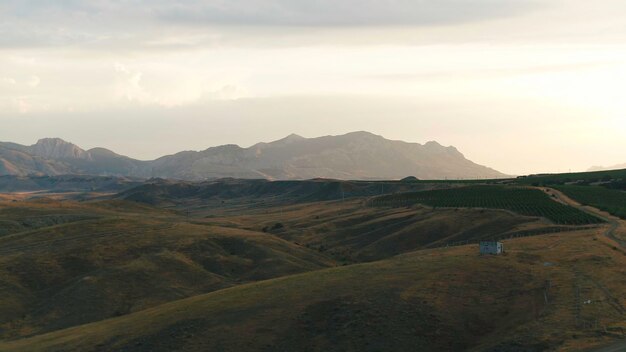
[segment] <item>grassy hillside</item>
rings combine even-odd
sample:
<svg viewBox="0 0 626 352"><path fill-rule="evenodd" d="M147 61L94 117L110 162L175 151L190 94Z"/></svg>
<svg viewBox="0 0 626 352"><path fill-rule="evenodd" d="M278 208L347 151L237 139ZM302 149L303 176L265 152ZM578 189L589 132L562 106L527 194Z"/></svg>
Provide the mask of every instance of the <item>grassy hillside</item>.
<svg viewBox="0 0 626 352"><path fill-rule="evenodd" d="M52 199L39 199L34 201L0 202L0 221L3 231L0 241L0 286L5 294L0 303L0 336L7 338L31 335L130 313L170 301L245 283L338 265L383 259L402 253L464 241L507 236L528 231L551 232L555 226L538 222L534 219L500 211L442 209L435 211L426 207L400 208L374 208L365 206L362 200L308 203L270 208L251 207L237 215L202 215L202 210L196 209L192 217L138 203L117 200L90 202L61 201Z"/></svg>
<svg viewBox="0 0 626 352"><path fill-rule="evenodd" d="M154 196L162 207L120 199L77 202L59 194L31 201L26 194L0 195L0 341L0 351L207 351L354 351L411 350L538 351L553 347L565 351L577 351L588 345L606 342L624 323L626 300L626 254L603 236L604 223L587 228L598 219L581 221L578 211L554 201L539 190L499 185L418 184L419 192L405 193L413 188L401 185L386 190L405 192L376 198L374 202L396 206L374 206L365 198L334 200L355 186L353 195L375 194L392 183L318 181L274 183L225 181L230 187L177 184L172 187L138 189L128 194ZM476 246L444 247L451 244L488 239L543 234L554 231L566 232L504 241L507 254L499 257L478 257Z"/></svg>
<svg viewBox="0 0 626 352"><path fill-rule="evenodd" d="M488 185L470 186L449 189L402 193L377 197L372 201L372 205L395 206L404 206L418 203L438 207L450 207L454 208L461 207L490 208L510 210L523 215L544 217L558 224L591 224L603 222L602 220L572 207L567 206L554 201L541 191L534 189L519 187Z"/></svg>
<svg viewBox="0 0 626 352"><path fill-rule="evenodd" d="M260 207L265 207L283 204L292 204L302 202L313 202L379 195L384 193L401 192L430 189L434 187L450 187L450 185L404 182L345 181L328 179L318 179L298 181L270 181L262 179L251 180L233 179L221 179L216 181L194 182L168 181L164 180L151 181L143 185L122 192L117 196L122 199L160 206L198 206L220 208L231 208L235 205L244 204L248 209L251 202ZM236 208L237 213L242 209Z"/></svg>
<svg viewBox="0 0 626 352"><path fill-rule="evenodd" d="M0 337L25 336L125 314L166 302L239 284L333 266L335 262L317 251L302 247L269 234L228 227L188 223L186 217L143 205L120 201L88 203L46 201L28 202L0 202L0 220L5 233L0 239Z"/></svg>
<svg viewBox="0 0 626 352"><path fill-rule="evenodd" d="M2 175L0 178L0 192L32 192L43 191L50 192L54 191L59 193L64 192L119 192L134 187L138 186L144 181L141 179L124 177L102 176L78 175L40 176L31 175L27 176L20 176Z"/></svg>
<svg viewBox="0 0 626 352"><path fill-rule="evenodd" d="M605 328L609 331L623 323L626 300L626 257L596 232L581 232L511 240L505 244L508 254L504 256L479 256L475 245L416 252L387 260L318 271L235 287L170 303L121 317L22 340L0 343L0 351L47 351L51 350L188 351L354 351L407 350L440 351L449 350L500 351L526 351L558 348L562 351L573 351L608 341L599 332ZM593 303L581 306L580 297Z"/></svg>
<svg viewBox="0 0 626 352"><path fill-rule="evenodd" d="M403 207L368 207L361 199L342 202L322 202L272 208L244 215L221 217L209 217L210 221L216 222L224 226L235 226L257 231L263 229L279 237L322 252L329 255L343 263L377 260L414 250L448 245L466 241L507 237L532 233L544 233L571 228L567 226L557 226L535 218L518 215L507 211L482 209L435 209L423 206ZM280 228L274 228L280 223Z"/></svg>
<svg viewBox="0 0 626 352"><path fill-rule="evenodd" d="M619 170L611 170L603 171L585 172L571 173L549 174L531 175L515 179L515 183L539 186L542 185L554 185L580 181L587 182L597 182L621 179L626 179L626 169Z"/></svg>

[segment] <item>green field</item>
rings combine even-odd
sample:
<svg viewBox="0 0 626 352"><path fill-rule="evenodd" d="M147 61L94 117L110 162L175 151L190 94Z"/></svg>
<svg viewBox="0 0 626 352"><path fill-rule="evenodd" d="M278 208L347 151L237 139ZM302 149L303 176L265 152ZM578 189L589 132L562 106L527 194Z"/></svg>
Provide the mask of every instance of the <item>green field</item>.
<svg viewBox="0 0 626 352"><path fill-rule="evenodd" d="M554 187L573 199L584 205L589 205L610 213L623 219L626 219L626 192L614 189L609 189L599 186L589 186L563 185L563 186Z"/></svg>
<svg viewBox="0 0 626 352"><path fill-rule="evenodd" d="M619 170L598 171L592 172L567 173L555 174L548 174L532 175L516 178L514 183L539 186L544 185L555 185L581 181L584 182L597 182L622 179L626 179L626 169Z"/></svg>
<svg viewBox="0 0 626 352"><path fill-rule="evenodd" d="M373 200L374 205L404 206L419 203L435 207L460 208L468 207L502 209L509 210L523 215L544 217L558 224L565 224L574 225L599 223L603 220L579 210L553 201L544 193L539 190L519 187L493 186L486 186L471 186L449 189L402 193L378 197Z"/></svg>

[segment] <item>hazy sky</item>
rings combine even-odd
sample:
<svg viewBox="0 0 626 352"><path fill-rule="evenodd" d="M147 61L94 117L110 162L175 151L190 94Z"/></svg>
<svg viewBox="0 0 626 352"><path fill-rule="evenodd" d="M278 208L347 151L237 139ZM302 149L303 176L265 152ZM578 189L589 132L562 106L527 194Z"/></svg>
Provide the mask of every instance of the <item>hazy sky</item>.
<svg viewBox="0 0 626 352"><path fill-rule="evenodd" d="M626 162L626 2L622 0L195 0L183 1L149 0L1 0L0 5L0 140L31 144L41 137L60 137L86 148L102 146L132 157L147 159L187 149L198 150L228 142L245 146L295 133L308 137L365 130L390 138L422 143L432 140L455 146L470 159L511 174L588 169L591 165L610 165Z"/></svg>

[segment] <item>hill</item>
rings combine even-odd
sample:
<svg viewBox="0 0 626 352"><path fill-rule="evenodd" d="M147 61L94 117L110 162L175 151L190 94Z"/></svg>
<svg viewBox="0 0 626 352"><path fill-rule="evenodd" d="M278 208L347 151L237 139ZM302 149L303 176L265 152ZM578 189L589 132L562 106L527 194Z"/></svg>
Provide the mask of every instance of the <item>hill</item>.
<svg viewBox="0 0 626 352"><path fill-rule="evenodd" d="M555 225L544 219L525 216L502 210L472 209L436 209L417 205L410 207L370 207L362 198L353 200L282 205L269 208L265 207L245 212L240 209L233 215L229 209L224 215L218 215L222 210L197 208L191 212L197 216L208 214L206 220L225 226L229 225L250 230L263 231L278 237L325 254L344 264L384 259L400 254L422 249L470 243L490 239L533 235L576 230L581 227L563 226Z"/></svg>
<svg viewBox="0 0 626 352"><path fill-rule="evenodd" d="M591 171L589 172L565 173L555 174L542 174L523 176L516 178L513 182L520 184L535 185L535 186L548 185L557 185L571 183L592 183L613 181L626 179L626 169L619 169L617 170Z"/></svg>
<svg viewBox="0 0 626 352"><path fill-rule="evenodd" d="M101 176L77 175L41 176L19 176L5 175L0 177L0 192L10 193L11 192L104 192L115 193L144 184L142 179L123 177Z"/></svg>
<svg viewBox="0 0 626 352"><path fill-rule="evenodd" d="M182 212L161 209L140 203L121 200L79 202L46 198L0 202L0 288L4 291L0 303L0 338L25 337L127 314L175 300L242 284L335 266L384 259L417 250L486 239L572 230L571 228L554 226L539 219L496 210L410 208L380 208L366 206L362 199L335 201L292 203L286 198L278 206L247 204L243 200L232 208L224 209L221 203L198 205L190 202L178 205Z"/></svg>
<svg viewBox="0 0 626 352"><path fill-rule="evenodd" d="M457 207L477 208L504 209L513 211L520 214L531 216L542 216L558 224L578 225L583 224L593 224L603 222L599 218L553 200L545 193L539 190L526 187L519 187L496 185L476 185L445 189L416 192L408 192L376 197L371 202L375 205L405 206L417 203L438 207L459 208Z"/></svg>
<svg viewBox="0 0 626 352"><path fill-rule="evenodd" d="M403 192L436 188L453 188L456 184L438 184L397 182L347 181L327 179L319 179L296 181L289 180L277 181L271 181L263 179L222 179L200 182L191 182L155 179L119 193L117 197L121 199L130 200L158 206L180 205L187 209L193 205L226 208L232 205L239 204L257 203L258 206L266 207L270 205L304 202L311 202L373 196L388 193Z"/></svg>
<svg viewBox="0 0 626 352"><path fill-rule="evenodd" d="M28 187L57 186L56 190L85 189L89 184L122 189L119 194L86 201L72 193L7 193L0 195L0 351L208 351L293 351L465 350L491 352L544 351L580 351L589 346L610 342L624 327L626 257L619 241L625 227L617 218L573 203L554 189L583 191L612 190L620 179L586 180L588 185L541 187L509 185L522 179L483 183L408 181L342 181L334 180L280 181L224 179L199 183L156 179L133 186L133 180L111 177L63 176L55 177L10 177ZM477 240L503 239L506 255L495 257L477 255ZM554 216L567 212L568 220L560 225ZM591 224L590 214L609 223ZM382 198L399 204L376 204Z"/></svg>
<svg viewBox="0 0 626 352"><path fill-rule="evenodd" d="M523 177L519 177L512 182L520 184L547 187L553 187L558 189L570 197L583 204L592 206L608 212L613 215L626 219L626 169L620 169L616 170L611 170L576 173L533 175Z"/></svg>
<svg viewBox="0 0 626 352"><path fill-rule="evenodd" d="M244 283L313 270L335 265L335 261L321 253L262 232L236 228L211 222L190 223L184 215L130 202L113 201L81 202L40 199L30 201L0 202L0 321L0 338L6 338L31 335L126 314L170 301Z"/></svg>
<svg viewBox="0 0 626 352"><path fill-rule="evenodd" d="M429 142L424 145L391 140L366 132L354 132L343 135L306 138L294 135L269 143L259 143L247 148L231 145L218 146L201 151L186 151L149 161L141 161L126 157L102 148L86 150L57 138L42 139L32 146L24 146L13 143L0 143L0 174L17 175L35 174L39 175L82 174L172 178L186 180L202 180L229 177L237 178L296 179L330 178L339 179L401 179L411 174L420 179L499 178L506 177L502 173L469 161L455 147L445 147L435 142Z"/></svg>
<svg viewBox="0 0 626 352"><path fill-rule="evenodd" d="M592 186L561 185L555 188L584 205L590 205L626 220L626 192L620 190L608 189L604 187Z"/></svg>
<svg viewBox="0 0 626 352"><path fill-rule="evenodd" d="M7 351L79 350L84 351L210 351L364 351L397 350L447 351L460 350L483 351L537 351L548 350L573 351L605 342L592 327L597 324L611 330L623 322L625 293L623 268L626 258L621 252L613 250L607 240L590 233L564 234L519 239L506 242L508 255L480 257L473 246L456 247L417 252L378 262L322 270L234 287L169 303L128 315L21 340L0 343L0 349ZM578 295L582 292L594 305L577 305Z"/></svg>

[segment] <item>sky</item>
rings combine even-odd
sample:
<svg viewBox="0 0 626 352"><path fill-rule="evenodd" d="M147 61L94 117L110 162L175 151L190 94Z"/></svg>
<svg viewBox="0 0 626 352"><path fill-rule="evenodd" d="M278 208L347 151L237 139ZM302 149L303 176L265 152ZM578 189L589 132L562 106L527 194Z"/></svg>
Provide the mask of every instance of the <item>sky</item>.
<svg viewBox="0 0 626 352"><path fill-rule="evenodd" d="M138 159L150 159L184 150L202 150L212 146L231 143L246 146L283 137L293 132L309 138L365 130L393 139L422 143L432 140L457 147L469 160L515 175L543 172L583 171L594 165L612 165L626 162L626 2L619 0L198 0L179 1L151 0L3 0L0 4L0 139L29 145L44 137L60 137L86 148L101 146Z"/></svg>

